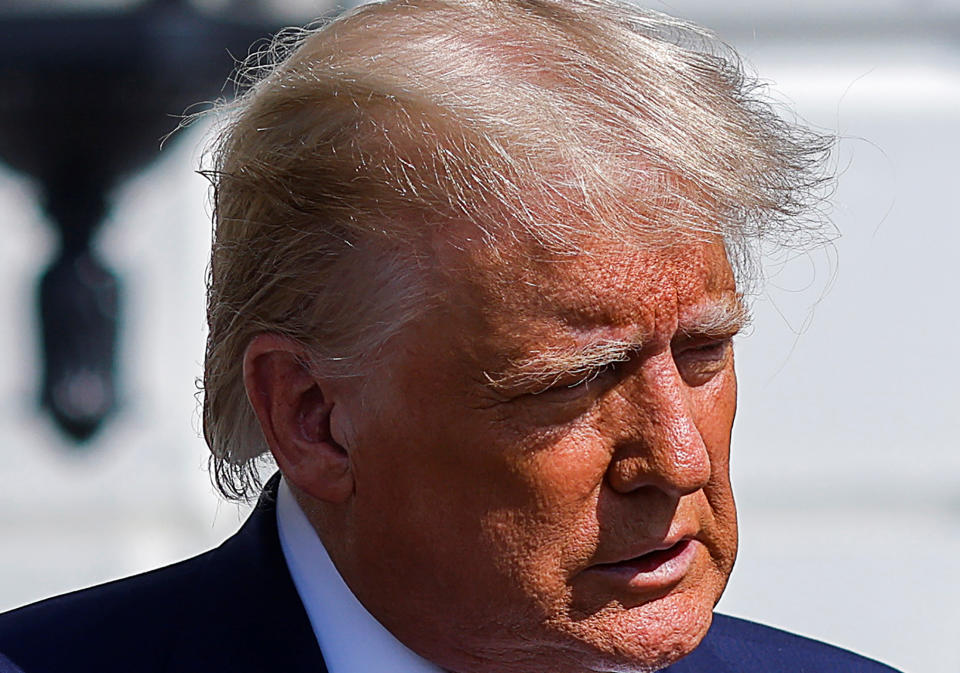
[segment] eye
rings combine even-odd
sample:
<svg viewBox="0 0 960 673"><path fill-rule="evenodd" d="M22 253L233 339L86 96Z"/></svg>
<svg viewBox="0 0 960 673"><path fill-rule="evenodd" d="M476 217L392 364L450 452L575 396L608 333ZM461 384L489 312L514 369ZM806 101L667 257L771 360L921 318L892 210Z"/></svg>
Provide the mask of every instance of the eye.
<svg viewBox="0 0 960 673"><path fill-rule="evenodd" d="M527 393L527 397L553 402L561 402L591 399L607 388L616 379L619 362L613 362L582 372L571 373L557 378L540 388Z"/></svg>
<svg viewBox="0 0 960 673"><path fill-rule="evenodd" d="M687 346L674 352L674 358L679 372L686 383L691 386L699 386L705 384L726 368L732 356L732 338L727 338L719 341L711 341Z"/></svg>
<svg viewBox="0 0 960 673"><path fill-rule="evenodd" d="M582 390L591 386L595 387L597 381L613 373L616 368L616 363L610 363L593 369L587 372L580 373L573 381L565 383L560 382L556 385L551 387L550 389Z"/></svg>

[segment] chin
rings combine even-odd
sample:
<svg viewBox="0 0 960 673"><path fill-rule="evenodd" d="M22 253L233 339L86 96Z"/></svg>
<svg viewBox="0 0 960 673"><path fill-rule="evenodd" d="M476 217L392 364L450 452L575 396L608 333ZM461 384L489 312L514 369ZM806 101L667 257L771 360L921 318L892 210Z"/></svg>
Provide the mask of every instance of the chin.
<svg viewBox="0 0 960 673"><path fill-rule="evenodd" d="M714 600L713 596L697 596L679 592L630 609L614 605L572 624L572 634L579 642L579 649L586 652L568 667L559 668L555 665L549 669L552 673L594 671L608 673L644 673L661 670L691 653L701 642L712 624Z"/></svg>

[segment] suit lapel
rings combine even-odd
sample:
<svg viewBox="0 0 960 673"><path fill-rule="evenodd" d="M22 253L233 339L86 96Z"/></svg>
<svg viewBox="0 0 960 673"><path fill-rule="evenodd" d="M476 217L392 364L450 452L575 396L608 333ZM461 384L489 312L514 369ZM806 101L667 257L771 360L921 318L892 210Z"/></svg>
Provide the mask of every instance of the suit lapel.
<svg viewBox="0 0 960 673"><path fill-rule="evenodd" d="M276 522L276 496L279 479L279 472L266 485L256 507L241 529L218 548L200 560L204 566L197 569L203 578L208 604L200 605L195 614L184 616L191 622L179 631L181 635L171 648L167 668L171 671L229 670L233 673L328 673L308 618L288 571L280 546Z"/></svg>
<svg viewBox="0 0 960 673"><path fill-rule="evenodd" d="M23 671L9 660L9 659L0 652L0 673L23 673Z"/></svg>

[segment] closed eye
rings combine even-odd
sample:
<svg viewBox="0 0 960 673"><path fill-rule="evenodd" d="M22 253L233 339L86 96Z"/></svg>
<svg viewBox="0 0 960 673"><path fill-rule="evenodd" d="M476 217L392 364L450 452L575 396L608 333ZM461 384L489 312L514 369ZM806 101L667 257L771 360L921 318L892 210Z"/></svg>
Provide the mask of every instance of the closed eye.
<svg viewBox="0 0 960 673"><path fill-rule="evenodd" d="M678 371L686 383L691 386L699 386L705 384L726 368L732 357L732 338L726 338L721 340L702 343L696 343L674 351L674 358Z"/></svg>
<svg viewBox="0 0 960 673"><path fill-rule="evenodd" d="M596 388L598 384L616 374L620 362L611 362L585 372L580 372L576 376L560 377L542 389L529 393L532 395L539 396L552 393L557 393L573 395L583 394L589 388Z"/></svg>

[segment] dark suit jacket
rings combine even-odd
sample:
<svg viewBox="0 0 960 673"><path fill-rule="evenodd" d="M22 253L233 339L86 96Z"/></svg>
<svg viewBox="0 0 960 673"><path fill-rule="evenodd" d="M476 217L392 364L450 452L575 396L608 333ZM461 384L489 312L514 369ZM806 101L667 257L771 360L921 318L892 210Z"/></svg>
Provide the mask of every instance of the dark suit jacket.
<svg viewBox="0 0 960 673"><path fill-rule="evenodd" d="M23 673L20 669L7 659L4 655L0 654L0 673Z"/></svg>
<svg viewBox="0 0 960 673"><path fill-rule="evenodd" d="M0 651L27 673L326 673L320 649L286 566L279 543L275 513L276 477L241 530L219 547L198 557L155 571L47 600L0 616ZM739 619L716 615L711 631L694 653L666 670L673 673L890 673L893 669L827 645ZM17 670L6 668L0 655L0 673Z"/></svg>

